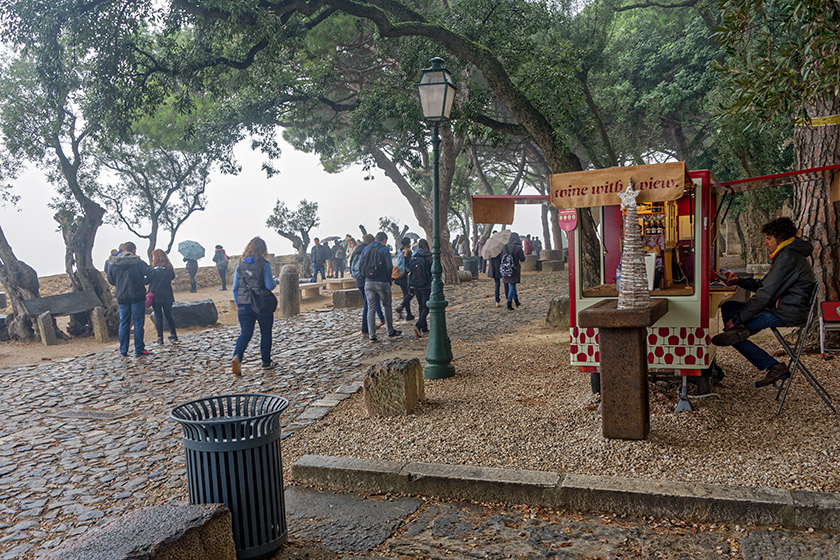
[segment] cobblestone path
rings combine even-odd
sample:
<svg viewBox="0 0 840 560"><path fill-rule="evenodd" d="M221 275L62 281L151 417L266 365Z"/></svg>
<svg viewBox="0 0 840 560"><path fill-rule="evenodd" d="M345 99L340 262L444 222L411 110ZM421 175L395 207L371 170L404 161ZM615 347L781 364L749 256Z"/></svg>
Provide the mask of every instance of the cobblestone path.
<svg viewBox="0 0 840 560"><path fill-rule="evenodd" d="M380 354L415 348L421 357L427 341L413 341L411 323L397 322L404 332L403 337L372 344L359 334L361 309L309 313L274 322L274 358L281 366L267 373L259 369L258 334L250 344L241 379L229 373L229 361L239 328L224 327L182 337L180 343L148 346L152 354L142 358L120 358L116 348L112 351L0 371L0 400L3 412L0 418L0 560L36 557L101 520L141 506L176 499L187 500L183 452L179 426L168 418L170 410L177 405L204 396L249 392L263 392L284 396L291 402L283 420L286 434L313 421L299 418L309 404L342 386L362 378L363 363ZM493 283L487 280L446 288L448 329L452 341L479 341L516 330L535 319L544 318L551 295L566 292L566 272L526 275L519 294L523 306L514 312L496 308L492 297Z"/></svg>

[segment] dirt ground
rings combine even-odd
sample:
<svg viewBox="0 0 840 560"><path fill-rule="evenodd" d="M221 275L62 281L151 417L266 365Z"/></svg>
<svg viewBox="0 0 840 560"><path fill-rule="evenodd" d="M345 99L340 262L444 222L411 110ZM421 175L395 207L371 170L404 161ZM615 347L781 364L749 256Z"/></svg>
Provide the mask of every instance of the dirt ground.
<svg viewBox="0 0 840 560"><path fill-rule="evenodd" d="M108 343L98 343L93 336L64 340L53 346L45 346L40 341L27 343L8 341L0 341L0 369L8 367L62 359L112 349L116 350L118 346L116 338ZM192 301L213 299L219 314L218 324L214 327L192 328L177 329L179 335L223 326L238 325L236 310L232 306L233 297L231 290L232 280L228 280L228 291L220 291L219 279L214 269L201 268L197 280L198 290L195 294L188 291L188 280L183 279L182 271L178 271L173 287L176 301ZM70 291L69 283L65 275L40 278L42 296L64 293ZM305 312L332 307L331 291L325 295L301 300L301 312ZM147 345L155 341L156 333L154 325L147 313L145 327L145 338ZM59 328L64 330L69 322L69 317L57 317L56 322ZM0 313L11 313L11 306L4 310L0 308Z"/></svg>

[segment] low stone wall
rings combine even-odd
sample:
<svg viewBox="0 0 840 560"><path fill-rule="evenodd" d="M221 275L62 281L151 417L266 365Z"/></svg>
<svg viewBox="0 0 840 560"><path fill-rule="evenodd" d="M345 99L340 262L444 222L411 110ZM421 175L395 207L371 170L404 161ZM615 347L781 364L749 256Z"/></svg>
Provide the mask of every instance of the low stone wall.
<svg viewBox="0 0 840 560"><path fill-rule="evenodd" d="M222 504L202 504L171 503L146 507L132 511L102 525L93 527L81 535L65 542L41 558L48 560L236 560L236 551L233 537L230 511Z"/></svg>

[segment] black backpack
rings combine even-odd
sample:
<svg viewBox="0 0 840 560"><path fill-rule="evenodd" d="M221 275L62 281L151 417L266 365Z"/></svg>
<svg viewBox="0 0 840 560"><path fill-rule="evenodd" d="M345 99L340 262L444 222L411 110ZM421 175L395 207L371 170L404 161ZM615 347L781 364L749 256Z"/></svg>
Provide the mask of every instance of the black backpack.
<svg viewBox="0 0 840 560"><path fill-rule="evenodd" d="M502 255L500 263L500 276L504 278L509 278L513 276L514 266L514 261L512 253L506 253Z"/></svg>
<svg viewBox="0 0 840 560"><path fill-rule="evenodd" d="M361 256L360 270L362 275L366 278L375 278L383 275L386 268L388 272L387 276L390 278L391 266L390 258L385 262L384 254L380 250L380 246L370 246L368 250Z"/></svg>
<svg viewBox="0 0 840 560"><path fill-rule="evenodd" d="M428 285L429 275L426 259L421 256L416 256L411 259L409 269L409 285L416 288Z"/></svg>

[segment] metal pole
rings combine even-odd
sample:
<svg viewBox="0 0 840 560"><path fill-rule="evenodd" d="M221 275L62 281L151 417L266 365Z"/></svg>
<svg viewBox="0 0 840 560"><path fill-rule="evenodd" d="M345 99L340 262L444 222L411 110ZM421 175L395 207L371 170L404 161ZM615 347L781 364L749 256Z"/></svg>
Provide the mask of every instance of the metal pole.
<svg viewBox="0 0 840 560"><path fill-rule="evenodd" d="M429 311L430 329L426 353L427 365L424 369L424 379L442 379L454 376L455 370L451 364L452 358L451 343L447 333L445 314L445 309L448 303L444 298L441 276L442 272L440 243L439 188L439 152L440 140L437 121L433 125L433 135L432 139L433 153L433 243L432 251L433 261L431 272L432 276L432 282L430 298L428 305Z"/></svg>

